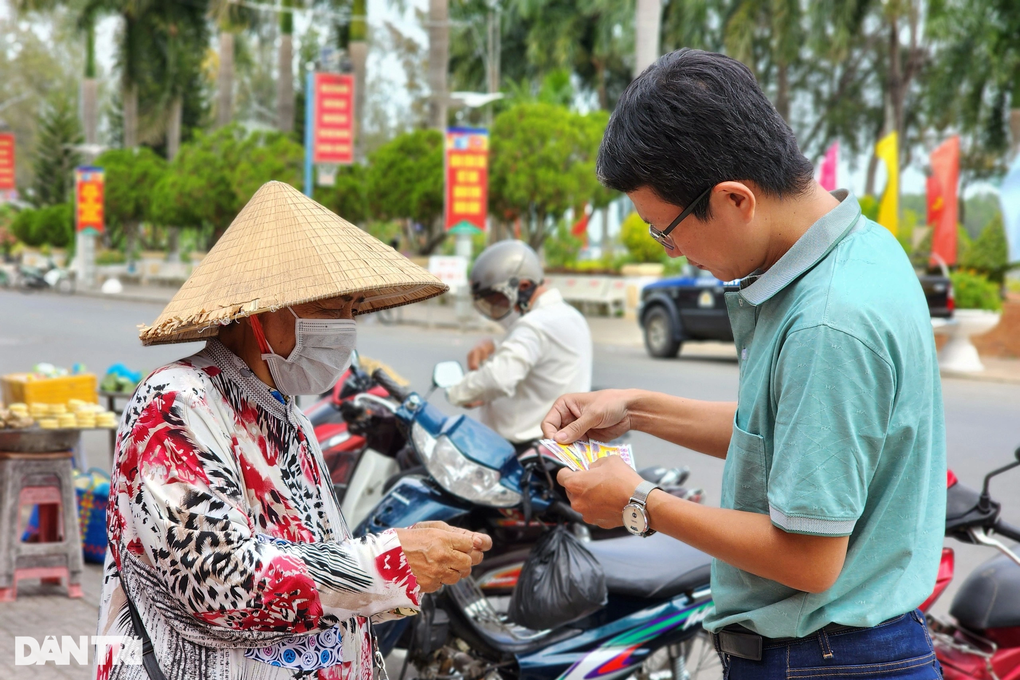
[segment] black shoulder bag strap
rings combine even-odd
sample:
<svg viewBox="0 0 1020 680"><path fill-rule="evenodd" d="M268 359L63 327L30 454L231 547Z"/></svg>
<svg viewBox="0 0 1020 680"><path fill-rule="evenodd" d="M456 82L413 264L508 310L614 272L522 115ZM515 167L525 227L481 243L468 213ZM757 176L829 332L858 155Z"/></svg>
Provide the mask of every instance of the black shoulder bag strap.
<svg viewBox="0 0 1020 680"><path fill-rule="evenodd" d="M142 640L142 662L150 680L167 680L165 676L159 667L150 638L146 631L139 614L129 594L126 586L121 579L121 587L128 605L134 636Z"/></svg>

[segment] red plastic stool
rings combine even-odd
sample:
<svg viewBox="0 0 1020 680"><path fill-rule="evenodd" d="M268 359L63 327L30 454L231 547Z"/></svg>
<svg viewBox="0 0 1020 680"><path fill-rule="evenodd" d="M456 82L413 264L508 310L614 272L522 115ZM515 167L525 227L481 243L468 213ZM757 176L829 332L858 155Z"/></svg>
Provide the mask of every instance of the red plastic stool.
<svg viewBox="0 0 1020 680"><path fill-rule="evenodd" d="M16 599L18 580L39 578L45 583L66 583L69 597L81 597L82 550L77 515L77 503L71 464L71 452L35 453L31 454L0 452L0 562L0 602ZM39 531L33 542L22 542L20 532L21 509L25 506L38 506Z"/></svg>

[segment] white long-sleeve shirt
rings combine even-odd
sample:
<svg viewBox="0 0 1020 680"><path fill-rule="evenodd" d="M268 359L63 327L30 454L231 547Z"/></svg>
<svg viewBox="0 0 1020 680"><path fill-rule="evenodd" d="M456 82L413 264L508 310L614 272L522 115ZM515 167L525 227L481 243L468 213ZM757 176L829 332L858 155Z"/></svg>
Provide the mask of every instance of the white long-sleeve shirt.
<svg viewBox="0 0 1020 680"><path fill-rule="evenodd" d="M591 391L593 345L590 330L583 315L564 301L559 291L551 288L537 298L532 308L513 325L494 353L475 371L469 372L460 383L447 390L448 401L456 405L464 405L481 400L487 403L481 407L480 418L484 423L515 444L542 437L540 424L558 397L567 393Z"/></svg>

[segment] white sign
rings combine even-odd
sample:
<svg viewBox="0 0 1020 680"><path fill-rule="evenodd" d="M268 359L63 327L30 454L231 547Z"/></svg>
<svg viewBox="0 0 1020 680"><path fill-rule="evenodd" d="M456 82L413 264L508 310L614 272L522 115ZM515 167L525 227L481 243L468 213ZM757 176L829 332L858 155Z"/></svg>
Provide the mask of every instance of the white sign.
<svg viewBox="0 0 1020 680"><path fill-rule="evenodd" d="M434 275L453 289L467 284L468 259L462 256L430 256L428 266L428 271Z"/></svg>
<svg viewBox="0 0 1020 680"><path fill-rule="evenodd" d="M45 665L49 663L59 666L70 666L72 657L79 665L87 665L89 641L96 646L97 663L105 663L109 649L112 653L113 664L142 665L142 642L140 638L129 636L79 636L76 642L74 637L64 635L58 643L56 636L47 636L41 644L35 638L26 636L15 636L15 665Z"/></svg>

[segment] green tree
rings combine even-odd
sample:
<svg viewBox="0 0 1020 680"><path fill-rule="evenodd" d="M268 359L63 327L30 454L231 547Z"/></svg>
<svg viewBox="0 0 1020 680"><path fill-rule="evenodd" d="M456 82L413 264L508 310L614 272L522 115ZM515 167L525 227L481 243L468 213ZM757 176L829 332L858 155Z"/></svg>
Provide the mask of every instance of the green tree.
<svg viewBox="0 0 1020 680"><path fill-rule="evenodd" d="M348 166L343 166L338 169L336 180L333 186L315 188L314 197L317 201L353 224L366 228L370 217L370 207L368 185L368 169L366 165L358 163Z"/></svg>
<svg viewBox="0 0 1020 680"><path fill-rule="evenodd" d="M193 141L182 145L180 152L155 186L150 214L153 221L159 224L191 229L201 234L207 248L212 247L244 205L261 185L271 180L285 181L296 187L300 185L304 150L285 135L277 131L259 131L248 134L238 125L232 124L210 133L197 132Z"/></svg>
<svg viewBox="0 0 1020 680"><path fill-rule="evenodd" d="M546 237L546 226L549 219L558 220L568 208L583 205L594 198L600 189L595 176L594 165L598 144L594 139L592 119L572 112L562 107L539 103L525 103L513 107L498 115L493 124L491 136L489 201L491 214L498 219L508 221L521 220L524 239L537 249Z"/></svg>
<svg viewBox="0 0 1020 680"><path fill-rule="evenodd" d="M74 184L73 169L81 163L81 155L75 148L84 142L73 100L58 93L45 106L42 113L35 145L33 166L35 178L31 200L38 206L46 206L67 202L72 196Z"/></svg>
<svg viewBox="0 0 1020 680"><path fill-rule="evenodd" d="M429 255L446 237L442 222L444 204L443 147L443 134L433 128L402 134L374 151L370 156L367 180L370 207L373 217L384 220L405 219L407 240L420 255Z"/></svg>
<svg viewBox="0 0 1020 680"><path fill-rule="evenodd" d="M1004 283L1006 273L1012 268L1008 260L1008 246L1001 214L998 214L989 222L960 259L959 263L961 268L973 270L985 276L994 283L1002 287ZM1020 265L1020 263L1013 263L1013 267Z"/></svg>
<svg viewBox="0 0 1020 680"><path fill-rule="evenodd" d="M168 169L166 161L145 146L131 149L119 149L106 151L96 159L96 164L104 169L105 177L104 192L105 218L110 227L108 231L111 242L122 244L130 262L135 255L140 224L150 218L150 210L154 190Z"/></svg>
<svg viewBox="0 0 1020 680"><path fill-rule="evenodd" d="M1020 117L1020 22L1020 4L1003 0L940 0L933 4L941 10L932 12L926 27L937 47L925 78L925 111L932 126L939 130L957 130L962 132L963 149L960 171L965 181L996 176L1004 171L1007 152L1020 146L1020 138L1010 139L1009 116Z"/></svg>

